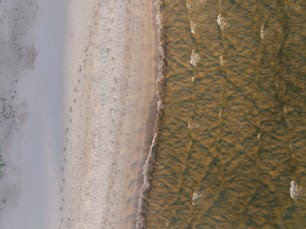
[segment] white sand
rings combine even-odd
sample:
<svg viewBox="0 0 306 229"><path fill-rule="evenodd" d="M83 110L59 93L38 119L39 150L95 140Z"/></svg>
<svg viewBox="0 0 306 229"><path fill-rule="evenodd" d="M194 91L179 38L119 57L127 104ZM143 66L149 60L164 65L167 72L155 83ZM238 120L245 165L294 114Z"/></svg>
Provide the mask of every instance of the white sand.
<svg viewBox="0 0 306 229"><path fill-rule="evenodd" d="M0 148L6 162L5 175L0 182L0 228L11 229L74 228L134 228L138 194L142 179L141 170L151 138L155 105L155 72L154 41L153 36L151 2L142 0L128 1L69 0L66 4L59 0L43 0L37 3L33 1L12 0L0 2L1 41L0 49L5 55L0 58L0 97L14 97L9 101L16 112L3 123L0 115L1 143Z"/></svg>
<svg viewBox="0 0 306 229"><path fill-rule="evenodd" d="M146 125L154 95L154 51L151 6L148 2L144 3L123 1L118 2L108 1L90 1L85 3L79 0L74 2L75 8L71 7L68 44L69 42L68 58L71 64L67 74L69 76L67 86L71 86L68 92L67 107L71 107L72 111L68 121L66 154L68 159L65 168L65 180L63 198L63 217L62 222L63 228L124 228L133 227L136 210L139 186L139 175L145 157ZM80 25L80 21L86 23L86 27Z"/></svg>

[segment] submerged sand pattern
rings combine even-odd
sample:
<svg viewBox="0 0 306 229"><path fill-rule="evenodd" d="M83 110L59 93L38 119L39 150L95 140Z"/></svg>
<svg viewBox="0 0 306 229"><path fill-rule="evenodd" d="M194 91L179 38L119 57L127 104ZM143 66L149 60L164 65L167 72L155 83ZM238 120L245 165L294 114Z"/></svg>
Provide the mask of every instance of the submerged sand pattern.
<svg viewBox="0 0 306 229"><path fill-rule="evenodd" d="M181 1L165 0L161 6L164 33L160 38L164 44L166 71L166 90L162 100L163 107L159 125L159 133L155 148L155 167L148 202L147 228L303 228L306 224L306 201L303 191L306 184L305 170L306 164L306 118L305 41L305 4L301 1L262 2L254 1Z"/></svg>

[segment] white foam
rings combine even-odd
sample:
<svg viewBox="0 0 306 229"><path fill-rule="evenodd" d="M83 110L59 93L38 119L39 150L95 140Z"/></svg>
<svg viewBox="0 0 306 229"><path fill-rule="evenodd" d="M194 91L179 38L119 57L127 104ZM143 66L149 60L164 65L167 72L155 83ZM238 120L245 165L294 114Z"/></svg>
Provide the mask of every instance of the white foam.
<svg viewBox="0 0 306 229"><path fill-rule="evenodd" d="M265 30L264 32L265 25L261 25L260 34L261 39L264 39L265 37Z"/></svg>
<svg viewBox="0 0 306 229"><path fill-rule="evenodd" d="M217 23L221 29L222 30L223 30L229 26L229 25L225 17L223 17L220 13L217 18Z"/></svg>
<svg viewBox="0 0 306 229"><path fill-rule="evenodd" d="M304 195L303 187L300 185L294 180L293 179L290 183L290 196L293 200L297 200L300 197Z"/></svg>
<svg viewBox="0 0 306 229"><path fill-rule="evenodd" d="M192 204L193 206L197 204L201 198L202 197L202 193L198 190L194 192L192 198Z"/></svg>
<svg viewBox="0 0 306 229"><path fill-rule="evenodd" d="M225 61L224 62L224 58L223 55L220 55L219 59L220 63L220 66L223 66Z"/></svg>
<svg viewBox="0 0 306 229"><path fill-rule="evenodd" d="M199 62L201 58L199 54L198 54L196 50L192 50L190 61L190 64L194 66L195 67L196 67L198 62Z"/></svg>
<svg viewBox="0 0 306 229"><path fill-rule="evenodd" d="M190 22L191 33L195 34L195 32L197 24L195 22L191 21Z"/></svg>

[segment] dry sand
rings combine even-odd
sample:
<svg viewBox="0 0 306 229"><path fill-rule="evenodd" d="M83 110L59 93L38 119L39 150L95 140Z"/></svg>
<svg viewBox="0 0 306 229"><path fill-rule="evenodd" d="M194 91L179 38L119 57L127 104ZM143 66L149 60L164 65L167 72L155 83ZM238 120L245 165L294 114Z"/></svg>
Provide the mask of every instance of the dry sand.
<svg viewBox="0 0 306 229"><path fill-rule="evenodd" d="M152 6L150 1L85 1L78 0L70 3L68 24L69 34L67 38L67 61L70 65L66 72L67 78L65 87L68 88L66 97L67 117L64 175L61 228L134 228L139 189L142 183L141 170L149 149L149 145L151 140L155 114L155 61L154 38L152 18Z"/></svg>
<svg viewBox="0 0 306 229"><path fill-rule="evenodd" d="M0 119L1 152L7 164L4 171L6 175L0 181L0 228L13 229L71 228L75 229L126 228L134 228L140 188L142 184L142 169L152 138L156 107L155 89L156 53L154 42L152 2L143 0L123 0L119 1L103 0L69 0L65 2L58 0L14 0L0 2L1 41L0 75L1 79L0 96L7 99L5 103L12 111L5 122Z"/></svg>

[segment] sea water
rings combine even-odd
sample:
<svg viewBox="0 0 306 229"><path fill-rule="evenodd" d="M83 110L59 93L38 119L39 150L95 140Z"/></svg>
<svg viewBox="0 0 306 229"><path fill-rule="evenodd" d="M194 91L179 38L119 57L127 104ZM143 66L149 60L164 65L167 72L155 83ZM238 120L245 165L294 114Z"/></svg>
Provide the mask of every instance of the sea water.
<svg viewBox="0 0 306 229"><path fill-rule="evenodd" d="M165 90L162 102L158 136L154 153L155 165L149 195L146 222L146 228L234 228L306 228L306 61L305 43L306 31L305 0L248 0L164 0L160 5L163 33L160 37L163 43L164 61Z"/></svg>

